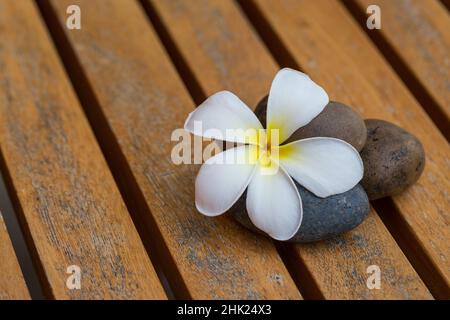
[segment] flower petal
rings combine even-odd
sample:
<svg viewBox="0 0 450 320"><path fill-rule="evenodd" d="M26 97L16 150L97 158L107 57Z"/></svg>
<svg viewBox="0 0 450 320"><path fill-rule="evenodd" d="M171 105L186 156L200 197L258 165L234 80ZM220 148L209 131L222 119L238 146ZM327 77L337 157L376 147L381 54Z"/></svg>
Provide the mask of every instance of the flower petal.
<svg viewBox="0 0 450 320"><path fill-rule="evenodd" d="M302 219L303 212L301 199L297 189L292 179L288 176L284 170L280 167L276 174L262 174L263 167L258 166L256 172L248 186L246 204L247 210L249 217L253 224L276 240L287 240L293 237L299 229Z"/></svg>
<svg viewBox="0 0 450 320"><path fill-rule="evenodd" d="M235 95L228 91L221 91L211 96L193 111L189 115L185 123L184 129L196 135L220 140L256 144L258 143L258 130L263 128L253 111L249 108Z"/></svg>
<svg viewBox="0 0 450 320"><path fill-rule="evenodd" d="M196 179L195 186L195 200L198 211L207 216L216 216L221 214L230 209L243 193L248 185L254 173L256 166L257 147L252 145L244 145L238 147L229 149L214 156L207 160L201 167Z"/></svg>
<svg viewBox="0 0 450 320"><path fill-rule="evenodd" d="M300 184L319 197L324 197L345 192L351 189L362 179L364 170L362 160L357 150L353 146L342 140L333 138L317 137L296 141L279 147L279 160L284 169Z"/></svg>
<svg viewBox="0 0 450 320"><path fill-rule="evenodd" d="M329 102L328 96L324 89L311 80L306 74L289 68L284 68L277 73L272 83L268 99L267 114L267 127L269 130L280 129L279 135L280 143L284 141L294 132L299 128L307 124L320 113Z"/></svg>

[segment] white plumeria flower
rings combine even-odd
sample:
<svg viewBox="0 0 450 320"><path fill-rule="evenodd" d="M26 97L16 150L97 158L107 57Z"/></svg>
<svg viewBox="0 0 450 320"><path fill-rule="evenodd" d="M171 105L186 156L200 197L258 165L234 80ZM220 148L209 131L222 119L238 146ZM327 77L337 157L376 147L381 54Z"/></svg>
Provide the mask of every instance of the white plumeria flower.
<svg viewBox="0 0 450 320"><path fill-rule="evenodd" d="M273 238L279 240L288 240L296 234L301 224L303 213L301 198L292 178L317 196L326 197L348 191L356 185L363 177L363 164L358 151L346 142L335 138L319 137L305 139L282 145L280 144L299 128L306 125L322 111L329 101L327 93L306 75L298 71L286 68L279 71L272 82L267 105L267 134L255 134L255 132L265 132L262 125L250 108L231 92L223 91L212 95L190 114L184 126L185 130L204 137L241 143L237 147L229 149L207 160L202 166L198 174L195 185L195 200L198 211L207 216L216 216L228 211L247 189L246 208L252 223ZM228 161L224 164L217 163L216 158L225 156L231 152L235 153L234 161ZM280 143L272 138L271 132L278 132ZM227 135L227 129L235 129L239 134ZM276 168L273 174L267 174L267 168ZM197 122L201 122L202 131L193 125ZM276 152L268 152L268 147Z"/></svg>

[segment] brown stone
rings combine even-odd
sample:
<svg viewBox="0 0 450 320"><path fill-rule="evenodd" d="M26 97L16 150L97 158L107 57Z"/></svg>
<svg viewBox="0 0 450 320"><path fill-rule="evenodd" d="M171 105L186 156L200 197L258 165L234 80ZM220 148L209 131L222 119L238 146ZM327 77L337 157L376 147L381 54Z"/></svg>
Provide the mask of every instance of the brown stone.
<svg viewBox="0 0 450 320"><path fill-rule="evenodd" d="M425 163L425 155L423 147L420 141L407 131L387 121L372 119L365 120L368 133L366 145L360 153L364 163L364 176L361 183L366 191L370 200L374 200L388 196L399 194L417 181L423 171Z"/></svg>

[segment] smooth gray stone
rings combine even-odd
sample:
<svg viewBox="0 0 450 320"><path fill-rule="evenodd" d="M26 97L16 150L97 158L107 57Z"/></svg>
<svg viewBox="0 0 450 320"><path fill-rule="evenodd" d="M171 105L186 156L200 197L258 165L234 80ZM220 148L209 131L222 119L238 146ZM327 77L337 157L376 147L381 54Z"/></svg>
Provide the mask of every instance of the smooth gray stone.
<svg viewBox="0 0 450 320"><path fill-rule="evenodd" d="M303 202L303 221L296 235L288 241L298 243L305 243L318 241L333 237L350 230L359 225L367 216L370 210L369 200L363 188L358 184L352 189L344 193L324 198L317 197L297 183L296 184ZM230 212L236 220L249 229L256 232L267 235L255 227L250 220L245 207L246 192L230 210Z"/></svg>

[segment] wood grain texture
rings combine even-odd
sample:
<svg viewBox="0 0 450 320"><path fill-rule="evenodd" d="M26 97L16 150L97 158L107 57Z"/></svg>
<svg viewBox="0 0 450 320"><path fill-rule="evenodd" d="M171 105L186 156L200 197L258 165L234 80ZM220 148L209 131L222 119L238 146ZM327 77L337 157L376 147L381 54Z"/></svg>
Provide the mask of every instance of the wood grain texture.
<svg viewBox="0 0 450 320"><path fill-rule="evenodd" d="M194 178L199 166L187 165L176 166L171 160L171 149L176 144L170 141L173 129L182 128L187 115L195 106L141 8L135 1L50 1L61 28L65 22L65 9L68 4L78 4L82 9L84 18L82 32L71 32L63 28L63 36L73 50L69 64L78 63L83 67L84 77L91 87L93 97L97 102L105 125L111 128L111 139L117 139L130 171L131 183L128 179L123 189L129 189L134 182L138 189L136 193L142 193L141 213L156 246L168 250L159 255L170 283L178 297L224 299L299 299L301 296L278 254L272 242L244 232L236 223L227 217L207 218L197 212L194 203Z"/></svg>
<svg viewBox="0 0 450 320"><path fill-rule="evenodd" d="M59 299L124 299L165 298L165 294L102 155L43 25L34 2L26 0L18 1L0 0L0 109L0 135L1 151L7 171L13 196L30 244L33 248L48 296ZM81 269L81 290L69 290L66 286L66 268L71 265L78 265Z"/></svg>
<svg viewBox="0 0 450 320"><path fill-rule="evenodd" d="M0 271L1 269L0 278L0 300L26 300L30 299L30 296L16 256L4 222L3 217L0 210Z"/></svg>
<svg viewBox="0 0 450 320"><path fill-rule="evenodd" d="M393 202L399 213L392 213L399 222L397 232L410 236L409 245L413 245L418 258L426 260L421 271L422 276L429 278L427 284L436 296L449 298L450 294L450 247L447 242L450 237L449 219L450 209L450 186L450 149L448 143L407 89L342 5L336 1L316 0L318 1L292 0L274 1L262 0L254 2L258 11L265 17L266 22L294 58L313 79L324 86L331 98L352 106L367 118L379 118L390 121L406 129L418 137L424 145L426 156L426 165L422 176L416 184L400 195L394 197Z"/></svg>
<svg viewBox="0 0 450 320"><path fill-rule="evenodd" d="M232 1L216 1L198 0L188 2L180 0L158 0L150 2L179 53L205 93L209 95L224 89L231 90L250 106L254 106L268 92L272 79L279 68L237 6ZM405 299L409 298L426 299L432 297L376 214L372 211L368 219L358 228L333 240L317 244L294 246L286 249L286 255L291 259L290 268L300 282L299 286L308 291L312 298L361 299ZM378 264L385 274L382 290L369 290L366 285L367 274L365 269L371 264ZM314 283L313 285L307 282L306 273Z"/></svg>
<svg viewBox="0 0 450 320"><path fill-rule="evenodd" d="M435 116L443 117L440 120L445 128L443 129L448 139L450 132L450 16L444 5L439 0L400 0L394 1L382 0L375 3L380 7L382 15L382 28L378 31L389 45L395 50L395 54L402 60L411 73L414 80L419 82L426 92L437 104L441 112ZM355 0L360 10L365 12L368 5L373 3L369 0ZM425 108L430 107L424 104Z"/></svg>
<svg viewBox="0 0 450 320"><path fill-rule="evenodd" d="M389 233L382 225L382 221L373 209L361 225L352 231L332 239L308 245L297 245L295 249L299 258L303 261L307 261L309 268L313 272L320 291L325 293L325 299L360 299L364 300L371 299L433 299L428 290L402 253ZM380 268L380 289L368 289L367 282L373 271L369 266L376 266Z"/></svg>

